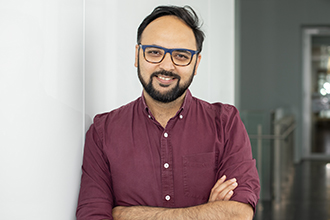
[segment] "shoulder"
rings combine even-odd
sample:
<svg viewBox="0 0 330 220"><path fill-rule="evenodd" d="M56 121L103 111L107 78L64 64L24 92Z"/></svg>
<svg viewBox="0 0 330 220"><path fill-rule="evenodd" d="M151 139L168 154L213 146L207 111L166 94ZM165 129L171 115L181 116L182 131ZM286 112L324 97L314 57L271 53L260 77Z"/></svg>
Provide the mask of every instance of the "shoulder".
<svg viewBox="0 0 330 220"><path fill-rule="evenodd" d="M96 115L93 120L93 124L96 128L98 130L103 129L108 125L114 126L119 123L122 123L130 119L138 107L139 108L143 108L141 105L141 97L140 97L135 100L118 108L108 112L102 113Z"/></svg>
<svg viewBox="0 0 330 220"><path fill-rule="evenodd" d="M217 115L217 116L226 117L224 118L229 117L234 115L238 115L239 113L237 109L234 105L221 103L222 102L216 102L212 103L193 97L193 101L195 102L197 107L201 107L202 108L206 111L208 111Z"/></svg>
<svg viewBox="0 0 330 220"><path fill-rule="evenodd" d="M219 102L212 103L196 98L193 99L196 104L196 114L200 116L203 114L203 118L207 118L210 120L206 120L212 123L215 123L215 125L219 131L228 131L234 128L238 127L242 127L242 123L240 115L238 110L235 106L230 104L226 104Z"/></svg>

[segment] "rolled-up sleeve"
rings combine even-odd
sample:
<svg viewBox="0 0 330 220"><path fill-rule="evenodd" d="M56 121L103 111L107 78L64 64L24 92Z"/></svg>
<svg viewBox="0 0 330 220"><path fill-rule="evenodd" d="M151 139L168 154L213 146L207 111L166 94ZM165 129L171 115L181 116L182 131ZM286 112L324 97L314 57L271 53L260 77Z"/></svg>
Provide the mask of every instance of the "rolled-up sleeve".
<svg viewBox="0 0 330 220"><path fill-rule="evenodd" d="M221 157L218 169L218 178L221 178L222 175L226 175L228 179L231 178L236 178L239 186L235 189L231 200L249 204L255 209L258 201L259 200L260 186L258 173L256 167L256 161L253 159L250 141L244 125L241 120L237 109L231 106L226 106L224 117L222 119L224 142L225 146Z"/></svg>
<svg viewBox="0 0 330 220"><path fill-rule="evenodd" d="M109 163L103 152L102 135L97 131L97 127L94 123L86 133L86 137L83 160L81 183L76 214L78 220L112 219L112 209L114 205L114 202Z"/></svg>

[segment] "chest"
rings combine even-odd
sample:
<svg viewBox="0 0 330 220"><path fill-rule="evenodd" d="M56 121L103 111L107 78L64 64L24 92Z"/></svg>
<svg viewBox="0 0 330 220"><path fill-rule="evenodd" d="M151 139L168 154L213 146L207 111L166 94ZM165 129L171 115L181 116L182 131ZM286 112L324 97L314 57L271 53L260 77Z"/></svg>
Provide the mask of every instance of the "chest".
<svg viewBox="0 0 330 220"><path fill-rule="evenodd" d="M115 130L107 135L105 139L104 150L109 161L114 189L118 204L125 205L147 205L176 207L200 204L206 201L210 191L215 182L219 156L221 152L222 140L215 126L216 125L201 123L197 126L198 122L192 123L179 119L170 121L165 129L150 120L143 123L137 124L133 123L124 130ZM170 201L163 198L169 198L170 194Z"/></svg>

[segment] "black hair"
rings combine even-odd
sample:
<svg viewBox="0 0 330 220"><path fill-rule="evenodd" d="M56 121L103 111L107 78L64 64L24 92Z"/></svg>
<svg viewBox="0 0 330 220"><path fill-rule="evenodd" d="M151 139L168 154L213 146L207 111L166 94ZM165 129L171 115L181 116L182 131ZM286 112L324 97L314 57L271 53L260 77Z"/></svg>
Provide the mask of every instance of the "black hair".
<svg viewBox="0 0 330 220"><path fill-rule="evenodd" d="M197 50L201 53L205 34L204 36L202 29L201 31L201 26L199 23L199 19L195 11L189 6L180 7L178 6L158 6L153 10L151 14L150 14L143 20L138 29L137 36L137 44L141 43L141 36L145 28L153 21L158 18L163 16L172 15L177 17L184 21L193 31L196 41Z"/></svg>

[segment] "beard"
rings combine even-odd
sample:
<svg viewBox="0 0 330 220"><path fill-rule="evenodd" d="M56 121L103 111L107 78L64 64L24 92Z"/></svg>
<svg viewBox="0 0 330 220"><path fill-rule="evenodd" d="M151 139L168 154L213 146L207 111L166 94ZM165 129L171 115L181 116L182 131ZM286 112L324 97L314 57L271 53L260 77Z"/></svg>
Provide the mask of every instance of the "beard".
<svg viewBox="0 0 330 220"><path fill-rule="evenodd" d="M145 91L155 100L159 102L166 103L172 102L183 95L192 83L194 76L196 64L197 62L195 64L194 68L190 77L186 83L184 85L180 86L181 77L178 75L172 72L163 70L154 72L150 77L149 83L148 83L142 78L140 70L139 61L138 63L138 76L141 83ZM177 79L177 83L174 88L167 92L163 93L160 92L155 89L152 83L153 83L153 79L154 77L158 77L159 75L168 76ZM169 86L167 85L159 84L161 85L160 86L165 87Z"/></svg>

